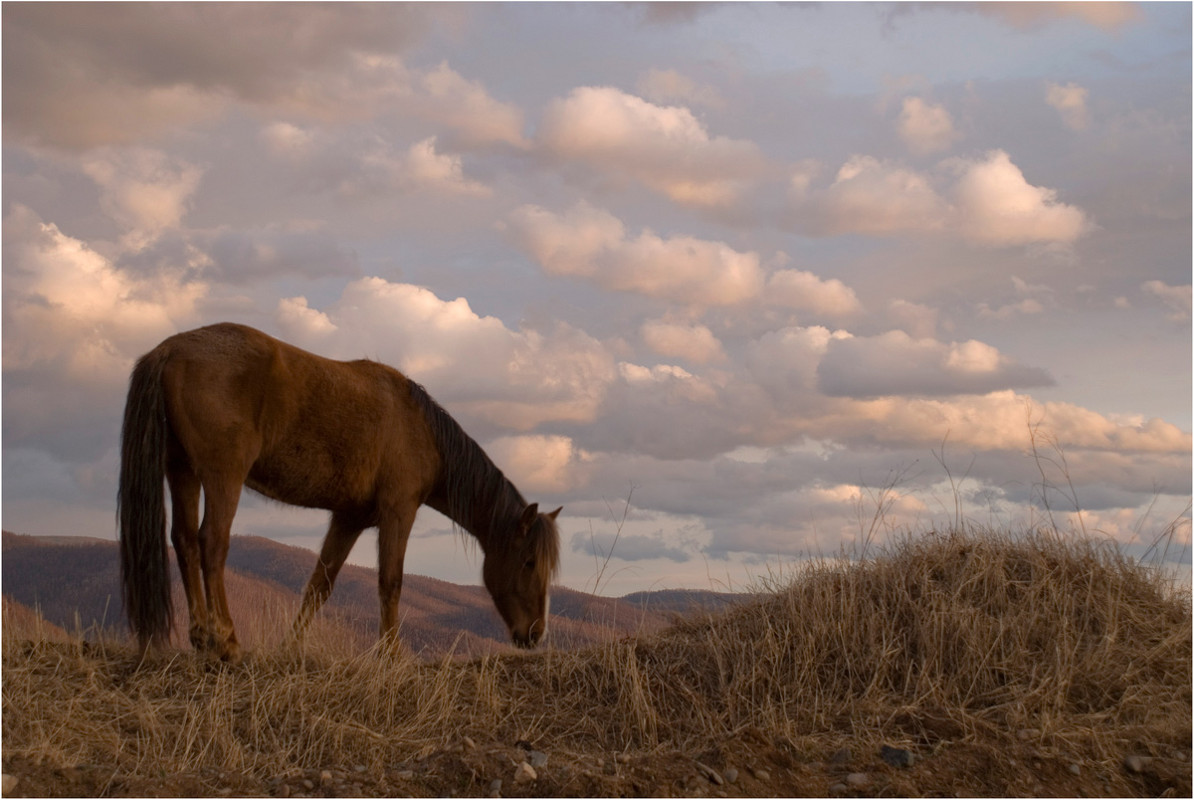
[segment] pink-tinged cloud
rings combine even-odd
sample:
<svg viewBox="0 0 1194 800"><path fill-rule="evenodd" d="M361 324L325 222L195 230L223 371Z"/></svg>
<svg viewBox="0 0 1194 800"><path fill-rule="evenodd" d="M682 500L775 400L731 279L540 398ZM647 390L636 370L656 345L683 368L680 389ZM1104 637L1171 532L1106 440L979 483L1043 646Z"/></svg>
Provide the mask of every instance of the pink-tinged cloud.
<svg viewBox="0 0 1194 800"><path fill-rule="evenodd" d="M766 160L753 142L710 135L703 124L686 107L657 105L611 87L581 87L547 105L538 136L543 146L557 158L580 161L597 170L634 179L684 205L703 207L727 206L737 201L748 183L761 175Z"/></svg>
<svg viewBox="0 0 1194 800"><path fill-rule="evenodd" d="M622 222L611 214L583 202L561 215L536 206L523 206L510 215L510 230L516 241L550 274L577 277L613 291L635 292L649 296L697 306L733 306L755 297L764 283L757 253L736 251L724 243L685 236L662 237L648 230L629 237Z"/></svg>

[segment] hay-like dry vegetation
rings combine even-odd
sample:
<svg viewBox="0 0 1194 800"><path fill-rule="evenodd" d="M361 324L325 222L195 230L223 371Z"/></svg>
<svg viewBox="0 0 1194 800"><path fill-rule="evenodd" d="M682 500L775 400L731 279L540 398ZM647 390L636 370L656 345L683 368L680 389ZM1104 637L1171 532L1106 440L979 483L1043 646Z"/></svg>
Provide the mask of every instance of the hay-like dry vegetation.
<svg viewBox="0 0 1194 800"><path fill-rule="evenodd" d="M1042 533L1014 537L989 533L911 536L864 560L815 562L789 583L727 613L686 618L659 634L615 639L577 651L553 650L428 663L404 653L356 652L314 636L298 650L280 646L254 653L237 669L210 664L189 651L140 662L128 644L27 638L30 627L6 620L3 638L3 755L5 772L18 777L16 794L89 795L669 795L1190 795L1191 703L1191 608L1189 595L1107 545Z"/></svg>

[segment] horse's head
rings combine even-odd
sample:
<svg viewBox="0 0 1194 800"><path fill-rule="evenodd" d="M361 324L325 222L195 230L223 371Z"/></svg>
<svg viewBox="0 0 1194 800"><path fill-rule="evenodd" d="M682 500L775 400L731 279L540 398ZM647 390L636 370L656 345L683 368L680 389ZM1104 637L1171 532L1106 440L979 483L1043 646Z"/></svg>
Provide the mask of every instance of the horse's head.
<svg viewBox="0 0 1194 800"><path fill-rule="evenodd" d="M501 537L501 544L490 546L486 552L482 571L484 582L516 645L525 648L535 647L547 633L548 598L549 584L558 567L559 555L559 539L555 521L561 509L545 514L538 513L538 505L533 503L526 507L516 524L517 528L507 537Z"/></svg>

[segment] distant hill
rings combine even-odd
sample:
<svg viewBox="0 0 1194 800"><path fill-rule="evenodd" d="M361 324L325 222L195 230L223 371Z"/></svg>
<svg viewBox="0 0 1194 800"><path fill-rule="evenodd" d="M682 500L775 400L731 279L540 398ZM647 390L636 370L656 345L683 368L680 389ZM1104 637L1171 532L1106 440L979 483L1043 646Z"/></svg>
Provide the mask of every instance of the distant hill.
<svg viewBox="0 0 1194 800"><path fill-rule="evenodd" d="M115 541L83 537L22 535L4 531L2 537L2 592L13 612L26 620L24 609L36 609L45 621L68 631L101 629L121 636L127 633L120 594L118 549ZM239 639L250 648L275 642L288 630L316 557L313 552L255 536L232 536L225 580ZM400 635L411 650L431 657L450 652L475 655L508 648L508 635L482 586L462 586L423 576L407 574L402 588ZM556 646L570 648L628 634L656 631L670 623L677 613L724 608L745 596L707 592L677 591L641 592L620 599L592 595L557 586L552 591L551 638ZM316 625L326 634L347 637L365 647L375 639L379 621L376 570L345 564ZM185 601L175 566L176 643L184 644L187 622Z"/></svg>

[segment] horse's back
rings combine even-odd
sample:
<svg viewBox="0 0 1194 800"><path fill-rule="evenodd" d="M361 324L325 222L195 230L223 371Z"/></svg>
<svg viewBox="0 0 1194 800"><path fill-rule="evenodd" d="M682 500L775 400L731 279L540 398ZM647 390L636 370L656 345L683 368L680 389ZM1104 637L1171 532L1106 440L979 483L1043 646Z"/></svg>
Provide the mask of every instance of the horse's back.
<svg viewBox="0 0 1194 800"><path fill-rule="evenodd" d="M380 479L387 476L395 456L406 458L408 478L422 484L435 465L425 427L410 401L408 380L393 368L371 361L341 362L313 354L244 325L222 323L175 335L158 346L167 362L163 371L171 426L191 461L214 462L247 470L246 484L265 495L290 504L364 512L373 504Z"/></svg>

